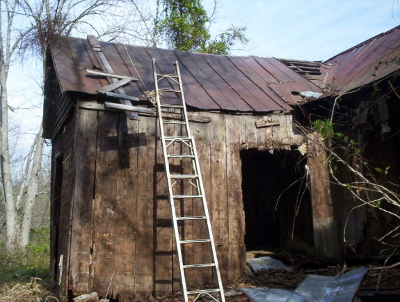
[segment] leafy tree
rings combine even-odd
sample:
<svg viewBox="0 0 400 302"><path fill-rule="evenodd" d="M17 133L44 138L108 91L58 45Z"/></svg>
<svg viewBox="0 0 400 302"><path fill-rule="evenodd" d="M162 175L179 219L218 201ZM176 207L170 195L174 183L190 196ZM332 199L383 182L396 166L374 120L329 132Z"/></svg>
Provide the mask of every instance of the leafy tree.
<svg viewBox="0 0 400 302"><path fill-rule="evenodd" d="M212 22L212 18L208 16L206 11L202 5L200 0L158 0L157 5L158 9L155 21L155 30L159 37L164 39L167 43L168 47L179 50L191 51L195 51L218 54L228 54L236 43L246 44L248 41L244 34L246 28L233 26L212 40L209 28Z"/></svg>

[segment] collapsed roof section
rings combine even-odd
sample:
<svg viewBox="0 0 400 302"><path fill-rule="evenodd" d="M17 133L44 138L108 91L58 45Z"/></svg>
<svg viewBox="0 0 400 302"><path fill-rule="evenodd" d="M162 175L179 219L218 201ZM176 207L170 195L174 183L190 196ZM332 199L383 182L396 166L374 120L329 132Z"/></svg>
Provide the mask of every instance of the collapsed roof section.
<svg viewBox="0 0 400 302"><path fill-rule="evenodd" d="M135 77L140 80L124 87L126 94L137 97L142 100L147 100L143 93L154 90L154 83L152 65L152 58L156 59L157 65L162 73L172 73L173 62L178 61L180 66L187 105L202 110L220 110L238 112L283 112L290 111L292 105L302 98L299 93L291 93L304 91L321 92L319 87L275 58L245 57L203 54L153 48L132 46L122 44L100 42L101 47L115 74ZM58 80L63 92L76 92L90 94L98 94L97 90L109 84L108 82L97 78L88 76L87 69L100 69L99 64L88 41L84 39L62 37L57 44L51 47L51 52Z"/></svg>

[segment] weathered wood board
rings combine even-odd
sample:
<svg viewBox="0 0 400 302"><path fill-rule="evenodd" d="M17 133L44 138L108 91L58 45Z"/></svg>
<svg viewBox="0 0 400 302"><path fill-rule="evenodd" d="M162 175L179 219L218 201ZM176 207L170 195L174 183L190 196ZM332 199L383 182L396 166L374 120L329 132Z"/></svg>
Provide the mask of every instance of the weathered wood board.
<svg viewBox="0 0 400 302"><path fill-rule="evenodd" d="M155 116L141 116L139 120L127 120L125 114L96 107L77 106L76 129L70 136L75 136L72 151L76 167L70 220L72 224L70 239L71 249L66 253L68 265L64 271L69 280L64 287L74 293L97 291L100 296L127 301L149 298L154 293L160 295L180 290L177 264L161 147L158 131L158 122ZM201 112L203 119L199 122L191 121L191 134L195 137L222 277L224 281L234 280L242 276L245 260L245 249L244 240L245 228L243 204L240 150L248 148L268 149L277 146L291 148L281 142L295 142L298 137L279 128L291 121L288 117L277 116L275 120L282 126L256 128L256 123L266 118L261 116L245 115L230 115L217 113ZM206 263L210 261L207 246L184 246L184 263ZM187 275L188 286L200 286L215 279L210 270L194 270ZM205 225L200 225L196 220L180 226L180 231L186 239L202 238L205 233ZM189 199L176 204L177 211L183 215L194 215L201 212L201 206L197 199ZM190 166L187 162L173 160L173 167L185 172ZM181 130L179 125L167 130L167 135L179 135ZM182 185L185 190L196 190L186 183ZM203 123L204 118L209 122Z"/></svg>

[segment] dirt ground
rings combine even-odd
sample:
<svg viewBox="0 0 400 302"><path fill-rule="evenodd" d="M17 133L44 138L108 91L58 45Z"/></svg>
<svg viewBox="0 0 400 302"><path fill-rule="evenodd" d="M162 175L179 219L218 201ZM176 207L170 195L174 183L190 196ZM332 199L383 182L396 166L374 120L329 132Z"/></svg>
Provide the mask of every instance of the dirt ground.
<svg viewBox="0 0 400 302"><path fill-rule="evenodd" d="M247 252L247 258L252 258L264 256L270 256L280 260L293 270L291 271L275 270L271 270L255 275L249 270L247 276L233 283L228 284L224 284L226 289L226 302L245 302L252 301L237 289L241 287L250 287L271 288L293 290L305 279L308 274L312 274L328 276L334 276L338 274L343 273L358 267L368 267L369 271L362 283L358 293L361 297L361 301L400 301L400 265L389 268L381 269L383 260L348 261L347 266L339 265L329 265L321 263L309 257L300 254L285 252L279 252L258 251L256 252ZM159 300L162 301L177 301L177 296ZM210 301L205 299L200 299L196 301Z"/></svg>

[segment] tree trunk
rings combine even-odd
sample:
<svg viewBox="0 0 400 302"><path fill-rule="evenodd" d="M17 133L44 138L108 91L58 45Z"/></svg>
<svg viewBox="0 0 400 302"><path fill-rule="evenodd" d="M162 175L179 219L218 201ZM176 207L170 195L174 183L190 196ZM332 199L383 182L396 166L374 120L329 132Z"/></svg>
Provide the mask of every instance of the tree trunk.
<svg viewBox="0 0 400 302"><path fill-rule="evenodd" d="M8 105L6 81L7 81L8 68L3 68L1 71L0 86L1 84L1 110L0 145L1 177L3 188L3 197L5 205L6 215L6 228L7 232L6 237L6 246L7 250L13 250L15 246L17 234L16 216L16 210L15 206L11 176L10 157L8 139Z"/></svg>
<svg viewBox="0 0 400 302"><path fill-rule="evenodd" d="M31 169L29 186L27 195L27 199L24 206L23 217L21 225L21 230L19 244L21 248L25 248L29 242L29 238L34 207L38 190L38 186L40 181L40 173L42 160L42 156L43 146L44 140L42 136L43 132L43 126L41 125L40 129L37 135L35 140L36 146Z"/></svg>

